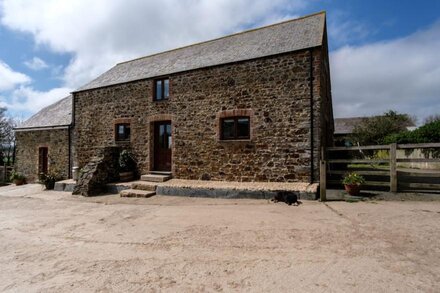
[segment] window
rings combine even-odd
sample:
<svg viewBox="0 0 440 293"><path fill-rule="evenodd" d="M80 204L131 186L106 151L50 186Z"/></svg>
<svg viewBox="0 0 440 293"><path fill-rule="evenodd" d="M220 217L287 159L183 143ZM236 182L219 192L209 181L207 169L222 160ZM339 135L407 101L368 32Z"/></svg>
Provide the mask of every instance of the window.
<svg viewBox="0 0 440 293"><path fill-rule="evenodd" d="M125 141L130 139L130 124L126 123L122 124L116 124L115 128L115 137L117 141Z"/></svg>
<svg viewBox="0 0 440 293"><path fill-rule="evenodd" d="M249 117L230 117L221 119L221 140L229 140L250 139L250 121Z"/></svg>
<svg viewBox="0 0 440 293"><path fill-rule="evenodd" d="M154 81L154 100L156 101L167 100L169 96L169 79L167 78L163 78L165 79L159 79Z"/></svg>

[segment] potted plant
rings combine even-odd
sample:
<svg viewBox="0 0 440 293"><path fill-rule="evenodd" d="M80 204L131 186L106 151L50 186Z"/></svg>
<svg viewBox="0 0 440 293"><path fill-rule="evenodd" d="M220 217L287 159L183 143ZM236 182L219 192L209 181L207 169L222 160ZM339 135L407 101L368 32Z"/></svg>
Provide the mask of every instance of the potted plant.
<svg viewBox="0 0 440 293"><path fill-rule="evenodd" d="M60 180L60 178L57 174L53 173L40 173L39 178L39 183L43 185L44 185L47 190L51 190L54 189L55 182L59 180Z"/></svg>
<svg viewBox="0 0 440 293"><path fill-rule="evenodd" d="M353 196L355 196L359 195L361 189L361 185L365 183L365 181L364 177L354 172L345 175L342 181L342 184L344 184L345 189L347 193Z"/></svg>
<svg viewBox="0 0 440 293"><path fill-rule="evenodd" d="M26 183L26 177L21 173L14 170L13 170L10 175L10 179L14 184L18 185L22 185Z"/></svg>
<svg viewBox="0 0 440 293"><path fill-rule="evenodd" d="M134 178L134 172L136 168L136 163L131 152L127 150L123 150L120 154L119 159L119 173L120 181L132 181Z"/></svg>

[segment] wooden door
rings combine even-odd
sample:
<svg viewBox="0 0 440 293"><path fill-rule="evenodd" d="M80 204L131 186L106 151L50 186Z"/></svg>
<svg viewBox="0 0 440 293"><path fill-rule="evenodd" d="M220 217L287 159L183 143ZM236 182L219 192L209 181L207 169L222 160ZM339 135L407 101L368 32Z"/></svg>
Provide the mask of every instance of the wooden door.
<svg viewBox="0 0 440 293"><path fill-rule="evenodd" d="M171 125L171 121L162 121L154 123L154 171L171 171L171 152L172 148Z"/></svg>
<svg viewBox="0 0 440 293"><path fill-rule="evenodd" d="M39 171L38 169L39 174L44 173L45 175L48 171L48 148L46 147L40 147L39 150Z"/></svg>

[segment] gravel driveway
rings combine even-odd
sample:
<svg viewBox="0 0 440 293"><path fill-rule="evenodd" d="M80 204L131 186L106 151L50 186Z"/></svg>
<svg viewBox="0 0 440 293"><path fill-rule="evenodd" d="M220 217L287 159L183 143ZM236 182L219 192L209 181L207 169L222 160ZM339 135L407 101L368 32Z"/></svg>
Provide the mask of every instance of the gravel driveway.
<svg viewBox="0 0 440 293"><path fill-rule="evenodd" d="M231 200L156 196L149 199L133 199L110 196L82 198L66 193L42 191L39 185L28 185L24 187L0 187L0 292L140 292L151 291L180 292L232 291L255 292L440 292L440 202L409 202L375 201L357 203L304 201L299 207L259 200Z"/></svg>

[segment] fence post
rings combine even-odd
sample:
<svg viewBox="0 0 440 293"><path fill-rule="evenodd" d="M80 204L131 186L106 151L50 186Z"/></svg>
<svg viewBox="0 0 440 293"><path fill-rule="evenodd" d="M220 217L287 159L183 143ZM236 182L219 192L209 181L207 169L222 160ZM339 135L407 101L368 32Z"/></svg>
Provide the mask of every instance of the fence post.
<svg viewBox="0 0 440 293"><path fill-rule="evenodd" d="M322 160L320 160L320 201L324 202L325 200L326 202L326 161Z"/></svg>
<svg viewBox="0 0 440 293"><path fill-rule="evenodd" d="M397 152L397 145L398 144L394 143L390 145L390 150L389 154L390 158L390 192L397 192L397 168L396 164L397 158L396 160Z"/></svg>

